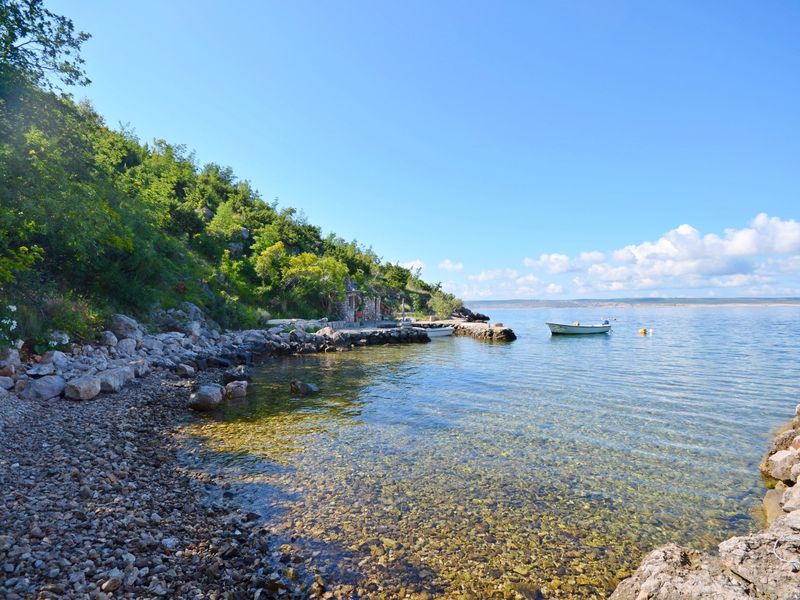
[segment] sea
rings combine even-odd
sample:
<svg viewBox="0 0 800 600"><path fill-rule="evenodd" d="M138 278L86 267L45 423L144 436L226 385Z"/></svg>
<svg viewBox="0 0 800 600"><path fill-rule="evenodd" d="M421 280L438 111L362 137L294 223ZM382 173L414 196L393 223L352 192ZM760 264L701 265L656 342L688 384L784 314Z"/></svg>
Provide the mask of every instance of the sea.
<svg viewBox="0 0 800 600"><path fill-rule="evenodd" d="M513 329L519 338L511 343L489 343L466 337L446 337L423 345L367 347L348 352L270 359L258 364L249 396L216 414L189 422L186 431L202 444L195 460L225 477L242 502L261 514L279 539L306 553L327 581L350 586L363 597L466 598L604 598L657 546L671 542L710 552L724 539L762 527L761 501L766 490L757 467L778 427L792 418L800 398L800 305L793 303L661 303L598 302L474 304L470 306ZM608 335L551 336L546 321L592 323L608 319L613 329ZM288 383L296 378L320 386L319 394L293 398Z"/></svg>

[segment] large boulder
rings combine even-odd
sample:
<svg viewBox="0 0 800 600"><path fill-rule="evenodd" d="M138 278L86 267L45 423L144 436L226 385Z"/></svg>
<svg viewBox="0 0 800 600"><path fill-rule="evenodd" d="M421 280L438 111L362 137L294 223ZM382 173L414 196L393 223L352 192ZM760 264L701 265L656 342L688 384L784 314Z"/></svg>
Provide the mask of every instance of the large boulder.
<svg viewBox="0 0 800 600"><path fill-rule="evenodd" d="M64 388L64 393L65 397L76 400L85 400L94 398L101 392L101 380L98 376L90 375L86 375L69 381Z"/></svg>
<svg viewBox="0 0 800 600"><path fill-rule="evenodd" d="M781 504L784 511L789 512L795 511L800 509L800 483L786 489L783 494Z"/></svg>
<svg viewBox="0 0 800 600"><path fill-rule="evenodd" d="M62 377L57 375L50 375L33 380L28 380L25 386L21 391L20 394L24 399L32 401L47 400L61 395L65 389L66 383Z"/></svg>
<svg viewBox="0 0 800 600"><path fill-rule="evenodd" d="M109 329L120 339L132 339L139 341L142 339L143 335L136 320L128 316L120 314L112 315Z"/></svg>
<svg viewBox="0 0 800 600"><path fill-rule="evenodd" d="M782 481L791 481L791 477L792 469L796 464L800 463L800 450L792 448L788 448L784 450L780 450L767 458L765 473L774 479Z"/></svg>
<svg viewBox="0 0 800 600"><path fill-rule="evenodd" d="M189 407L198 411L209 411L215 409L221 402L223 398L224 389L221 385L213 384L207 384L199 387L195 392L191 394L189 401Z"/></svg>
<svg viewBox="0 0 800 600"><path fill-rule="evenodd" d="M101 391L106 392L117 392L121 390L128 381L134 379L135 373L133 367L128 366L109 369L98 373L97 377L100 379Z"/></svg>
<svg viewBox="0 0 800 600"><path fill-rule="evenodd" d="M777 519L767 530L753 534L735 537L723 542L719 545L719 557L724 565L732 572L755 587L752 597L786 600L800 600L800 522L800 511L794 511Z"/></svg>
<svg viewBox="0 0 800 600"><path fill-rule="evenodd" d="M706 600L710 599L735 600L752 598L747 584L725 570L718 561L698 552L683 549L674 544L669 544L650 553L631 577L622 581L611 596L609 600Z"/></svg>

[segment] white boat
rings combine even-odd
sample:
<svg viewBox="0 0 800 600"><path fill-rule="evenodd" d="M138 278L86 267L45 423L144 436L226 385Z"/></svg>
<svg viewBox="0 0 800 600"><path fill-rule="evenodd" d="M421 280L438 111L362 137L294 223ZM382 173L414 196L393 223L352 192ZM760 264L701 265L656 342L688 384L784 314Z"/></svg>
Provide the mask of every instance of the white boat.
<svg viewBox="0 0 800 600"><path fill-rule="evenodd" d="M453 335L454 329L453 327L432 327L428 328L424 328L430 338L435 338L449 336Z"/></svg>
<svg viewBox="0 0 800 600"><path fill-rule="evenodd" d="M548 328L549 326L552 335L574 335L607 333L611 330L611 326L607 321L601 324L587 325L581 325L579 321L577 321L572 324L562 324L547 322Z"/></svg>

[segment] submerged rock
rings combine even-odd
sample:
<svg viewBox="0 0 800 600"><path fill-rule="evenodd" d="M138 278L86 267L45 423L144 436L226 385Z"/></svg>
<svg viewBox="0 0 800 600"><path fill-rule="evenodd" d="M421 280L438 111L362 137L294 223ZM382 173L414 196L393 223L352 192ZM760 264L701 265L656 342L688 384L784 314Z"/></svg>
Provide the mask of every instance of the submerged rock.
<svg viewBox="0 0 800 600"><path fill-rule="evenodd" d="M248 381L233 381L228 383L225 387L226 392L226 396L230 398L241 398L246 397L247 393L248 385Z"/></svg>
<svg viewBox="0 0 800 600"><path fill-rule="evenodd" d="M290 387L291 392L298 395L303 396L319 392L319 387L311 383L307 383L297 380L291 382Z"/></svg>

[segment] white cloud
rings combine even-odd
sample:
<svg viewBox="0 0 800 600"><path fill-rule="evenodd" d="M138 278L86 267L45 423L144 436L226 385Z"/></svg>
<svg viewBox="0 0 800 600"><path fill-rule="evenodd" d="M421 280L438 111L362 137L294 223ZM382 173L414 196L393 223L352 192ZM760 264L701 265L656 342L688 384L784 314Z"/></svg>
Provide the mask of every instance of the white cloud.
<svg viewBox="0 0 800 600"><path fill-rule="evenodd" d="M779 289L795 289L790 287L779 288L773 285L777 274L800 275L800 223L791 219L785 220L760 213L745 228L724 230L723 234L705 234L688 224L683 224L667 232L656 240L630 244L607 253L592 251L583 252L574 258L558 253L540 255L538 259L525 258L524 264L535 270L552 274L577 273L571 280L572 293L611 292L627 290L734 288L740 293L775 293Z"/></svg>
<svg viewBox="0 0 800 600"><path fill-rule="evenodd" d="M403 267L412 271L417 271L417 270L421 271L425 269L425 263L420 259L415 259L415 260L404 262L398 264Z"/></svg>
<svg viewBox="0 0 800 600"><path fill-rule="evenodd" d="M551 254L541 254L538 259L533 259L526 257L523 261L524 265L530 268L545 270L554 274L566 272L570 269L570 260L567 255L556 253Z"/></svg>
<svg viewBox="0 0 800 600"><path fill-rule="evenodd" d="M446 258L438 264L439 268L449 271L453 272L454 271L463 271L463 263L455 263L448 258Z"/></svg>
<svg viewBox="0 0 800 600"><path fill-rule="evenodd" d="M533 274L529 274L524 276L523 276L516 279L516 284L520 285L539 284L543 282Z"/></svg>
<svg viewBox="0 0 800 600"><path fill-rule="evenodd" d="M509 268L504 269L496 269L484 271L476 274L472 274L468 276L468 279L472 281L483 282L492 281L504 278L513 279L518 276L518 272L516 270Z"/></svg>
<svg viewBox="0 0 800 600"><path fill-rule="evenodd" d="M559 284L551 283L545 288L545 292L548 294L561 294L563 291L563 287Z"/></svg>
<svg viewBox="0 0 800 600"><path fill-rule="evenodd" d="M560 253L543 254L537 259L532 259L527 257L523 260L523 264L530 268L547 271L553 274L558 274L568 272L573 272L582 270L588 266L604 261L606 257L604 253L597 251L590 251L586 252L582 252L576 259L572 259L568 256Z"/></svg>

